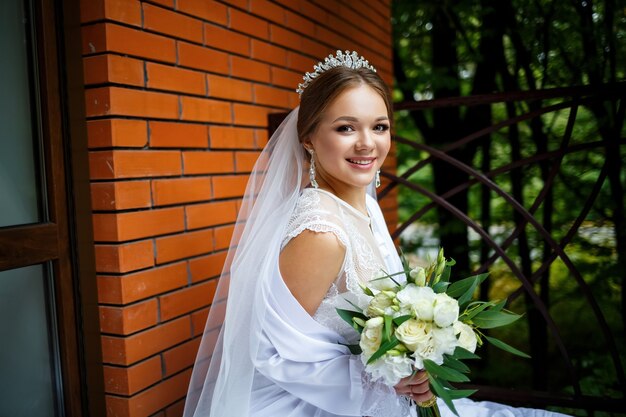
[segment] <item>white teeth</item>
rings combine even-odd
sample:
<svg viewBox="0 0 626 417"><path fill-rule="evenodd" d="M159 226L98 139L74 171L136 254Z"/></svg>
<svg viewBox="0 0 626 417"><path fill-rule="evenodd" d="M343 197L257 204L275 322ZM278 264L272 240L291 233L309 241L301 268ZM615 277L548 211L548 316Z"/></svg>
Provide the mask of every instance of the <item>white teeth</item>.
<svg viewBox="0 0 626 417"><path fill-rule="evenodd" d="M354 160L348 159L349 162L360 165L367 165L371 163L373 161L369 160Z"/></svg>

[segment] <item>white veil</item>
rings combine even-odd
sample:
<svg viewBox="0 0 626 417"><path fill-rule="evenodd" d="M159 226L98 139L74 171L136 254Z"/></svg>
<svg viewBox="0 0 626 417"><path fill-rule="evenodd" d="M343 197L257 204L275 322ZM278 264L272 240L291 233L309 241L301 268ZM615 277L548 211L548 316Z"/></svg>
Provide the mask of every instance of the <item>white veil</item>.
<svg viewBox="0 0 626 417"><path fill-rule="evenodd" d="M209 314L191 379L183 417L227 417L248 415L250 396L254 373L252 358L256 356L267 307L267 282L272 273L271 268L279 255L280 243L285 229L302 189L309 181L305 173L305 154L297 136L298 107L285 118L271 138L255 165L247 186L238 217L230 247Z"/></svg>

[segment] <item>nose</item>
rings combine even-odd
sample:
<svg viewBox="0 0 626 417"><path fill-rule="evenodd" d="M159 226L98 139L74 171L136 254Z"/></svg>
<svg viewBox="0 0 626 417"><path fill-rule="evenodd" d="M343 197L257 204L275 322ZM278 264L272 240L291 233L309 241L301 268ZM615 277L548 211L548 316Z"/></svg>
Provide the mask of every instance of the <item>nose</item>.
<svg viewBox="0 0 626 417"><path fill-rule="evenodd" d="M359 132L357 140L355 146L357 150L370 150L374 148L375 142L372 136L372 132L368 130L363 130Z"/></svg>

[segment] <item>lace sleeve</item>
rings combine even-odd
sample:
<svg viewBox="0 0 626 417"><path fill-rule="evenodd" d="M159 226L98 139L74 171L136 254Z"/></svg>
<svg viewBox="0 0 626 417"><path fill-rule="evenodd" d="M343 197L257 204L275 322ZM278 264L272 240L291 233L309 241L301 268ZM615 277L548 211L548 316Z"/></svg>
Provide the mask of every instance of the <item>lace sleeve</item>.
<svg viewBox="0 0 626 417"><path fill-rule="evenodd" d="M372 417L406 417L416 415L411 412L412 409L408 398L403 396L398 396L393 388L386 385L380 381L373 381L368 373L362 370L362 384L365 395L361 410L363 416Z"/></svg>
<svg viewBox="0 0 626 417"><path fill-rule="evenodd" d="M328 232L333 233L344 247L349 250L349 240L339 215L323 205L317 193L305 190L300 197L293 213L290 219L283 239L281 243L281 250L285 247L290 240L301 234L304 230L308 230L319 233Z"/></svg>

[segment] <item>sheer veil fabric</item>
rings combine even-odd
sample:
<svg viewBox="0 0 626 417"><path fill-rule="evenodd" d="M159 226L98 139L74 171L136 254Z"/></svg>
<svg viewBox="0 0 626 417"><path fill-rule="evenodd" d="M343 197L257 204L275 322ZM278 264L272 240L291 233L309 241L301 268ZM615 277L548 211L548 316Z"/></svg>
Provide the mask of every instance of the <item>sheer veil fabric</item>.
<svg viewBox="0 0 626 417"><path fill-rule="evenodd" d="M304 176L305 168L304 152L297 136L298 107L287 116L273 135L255 165L247 186L233 234L230 247L209 314L192 375L183 417L227 417L248 415L254 371L253 359L257 353L266 315L269 282L274 264L278 258L280 247L269 242L279 242L302 188L308 184L308 179Z"/></svg>

